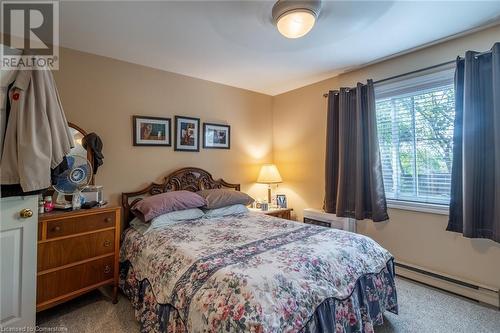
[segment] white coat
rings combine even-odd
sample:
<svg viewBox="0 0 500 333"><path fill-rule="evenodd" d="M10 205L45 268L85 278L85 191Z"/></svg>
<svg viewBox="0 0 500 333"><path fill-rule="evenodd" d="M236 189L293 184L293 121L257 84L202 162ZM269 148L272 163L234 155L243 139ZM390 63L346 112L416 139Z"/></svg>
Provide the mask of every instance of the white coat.
<svg viewBox="0 0 500 333"><path fill-rule="evenodd" d="M53 76L50 70L18 70L14 84L8 93L11 106L3 144L3 149L0 162L0 181L1 185L20 184L24 192L40 190L51 186L51 169L59 165L74 145L73 139L63 110Z"/></svg>

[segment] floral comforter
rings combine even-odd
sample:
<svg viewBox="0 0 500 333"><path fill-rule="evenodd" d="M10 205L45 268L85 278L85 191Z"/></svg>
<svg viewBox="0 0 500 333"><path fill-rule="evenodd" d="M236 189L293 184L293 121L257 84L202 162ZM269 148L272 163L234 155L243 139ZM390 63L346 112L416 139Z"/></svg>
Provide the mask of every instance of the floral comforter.
<svg viewBox="0 0 500 333"><path fill-rule="evenodd" d="M340 332L371 332L373 323L381 324L383 310L398 311L393 274L388 268L392 260L391 254L369 238L348 232L294 222L255 213L247 213L219 218L190 220L167 226L142 235L132 228L126 231L121 250L121 263L128 268L121 276L121 287L137 309L140 298L144 304L146 293L152 306L139 315L142 324L150 318L162 319L158 305L168 305L168 309L175 310L175 315L170 314L172 322L154 325L158 331L219 332L289 332L310 331L314 324L314 311L335 301L331 309L335 315L335 331ZM137 292L141 282L147 282L142 287L141 296Z"/></svg>

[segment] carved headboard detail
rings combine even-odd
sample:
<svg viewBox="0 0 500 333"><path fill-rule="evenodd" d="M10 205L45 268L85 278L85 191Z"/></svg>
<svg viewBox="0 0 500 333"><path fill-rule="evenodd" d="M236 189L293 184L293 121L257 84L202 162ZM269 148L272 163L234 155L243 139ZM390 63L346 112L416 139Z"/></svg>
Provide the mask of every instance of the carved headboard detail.
<svg viewBox="0 0 500 333"><path fill-rule="evenodd" d="M132 192L122 193L122 204L124 211L125 228L128 227L128 223L133 219L133 215L130 210L133 205L144 198L144 197L172 191L183 190L193 191L194 192L205 189L230 188L240 191L240 184L234 184L228 183L221 179L214 180L211 174L203 169L191 167L187 167L175 171L166 176L162 184L152 183L145 188L138 191Z"/></svg>

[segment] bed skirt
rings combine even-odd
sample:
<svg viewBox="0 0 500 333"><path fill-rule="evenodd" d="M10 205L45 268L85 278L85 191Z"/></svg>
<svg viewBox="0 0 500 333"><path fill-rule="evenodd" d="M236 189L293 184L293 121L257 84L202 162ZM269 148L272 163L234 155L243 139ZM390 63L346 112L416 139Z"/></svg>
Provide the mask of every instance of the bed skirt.
<svg viewBox="0 0 500 333"><path fill-rule="evenodd" d="M394 279L394 263L391 259L378 274L367 274L359 278L350 296L341 300L333 298L329 298L319 305L309 320L300 332L305 333L367 333L374 332L373 327L382 324L384 311L389 311L396 314L398 313L397 297ZM137 280L132 266L128 261L120 264L120 287L123 292L130 300L135 311L135 315L140 324L141 332L164 333L188 333L186 328L176 309L170 305L157 303L152 289L147 279L141 281Z"/></svg>

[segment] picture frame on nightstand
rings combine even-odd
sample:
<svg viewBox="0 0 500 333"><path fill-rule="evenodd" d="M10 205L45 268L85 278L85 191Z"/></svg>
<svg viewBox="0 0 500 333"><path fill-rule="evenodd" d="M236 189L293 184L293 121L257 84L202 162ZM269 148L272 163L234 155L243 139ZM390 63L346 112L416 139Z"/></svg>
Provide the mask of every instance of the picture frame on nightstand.
<svg viewBox="0 0 500 333"><path fill-rule="evenodd" d="M287 208L287 200L286 195L282 194L277 194L276 197L276 203L279 208Z"/></svg>

